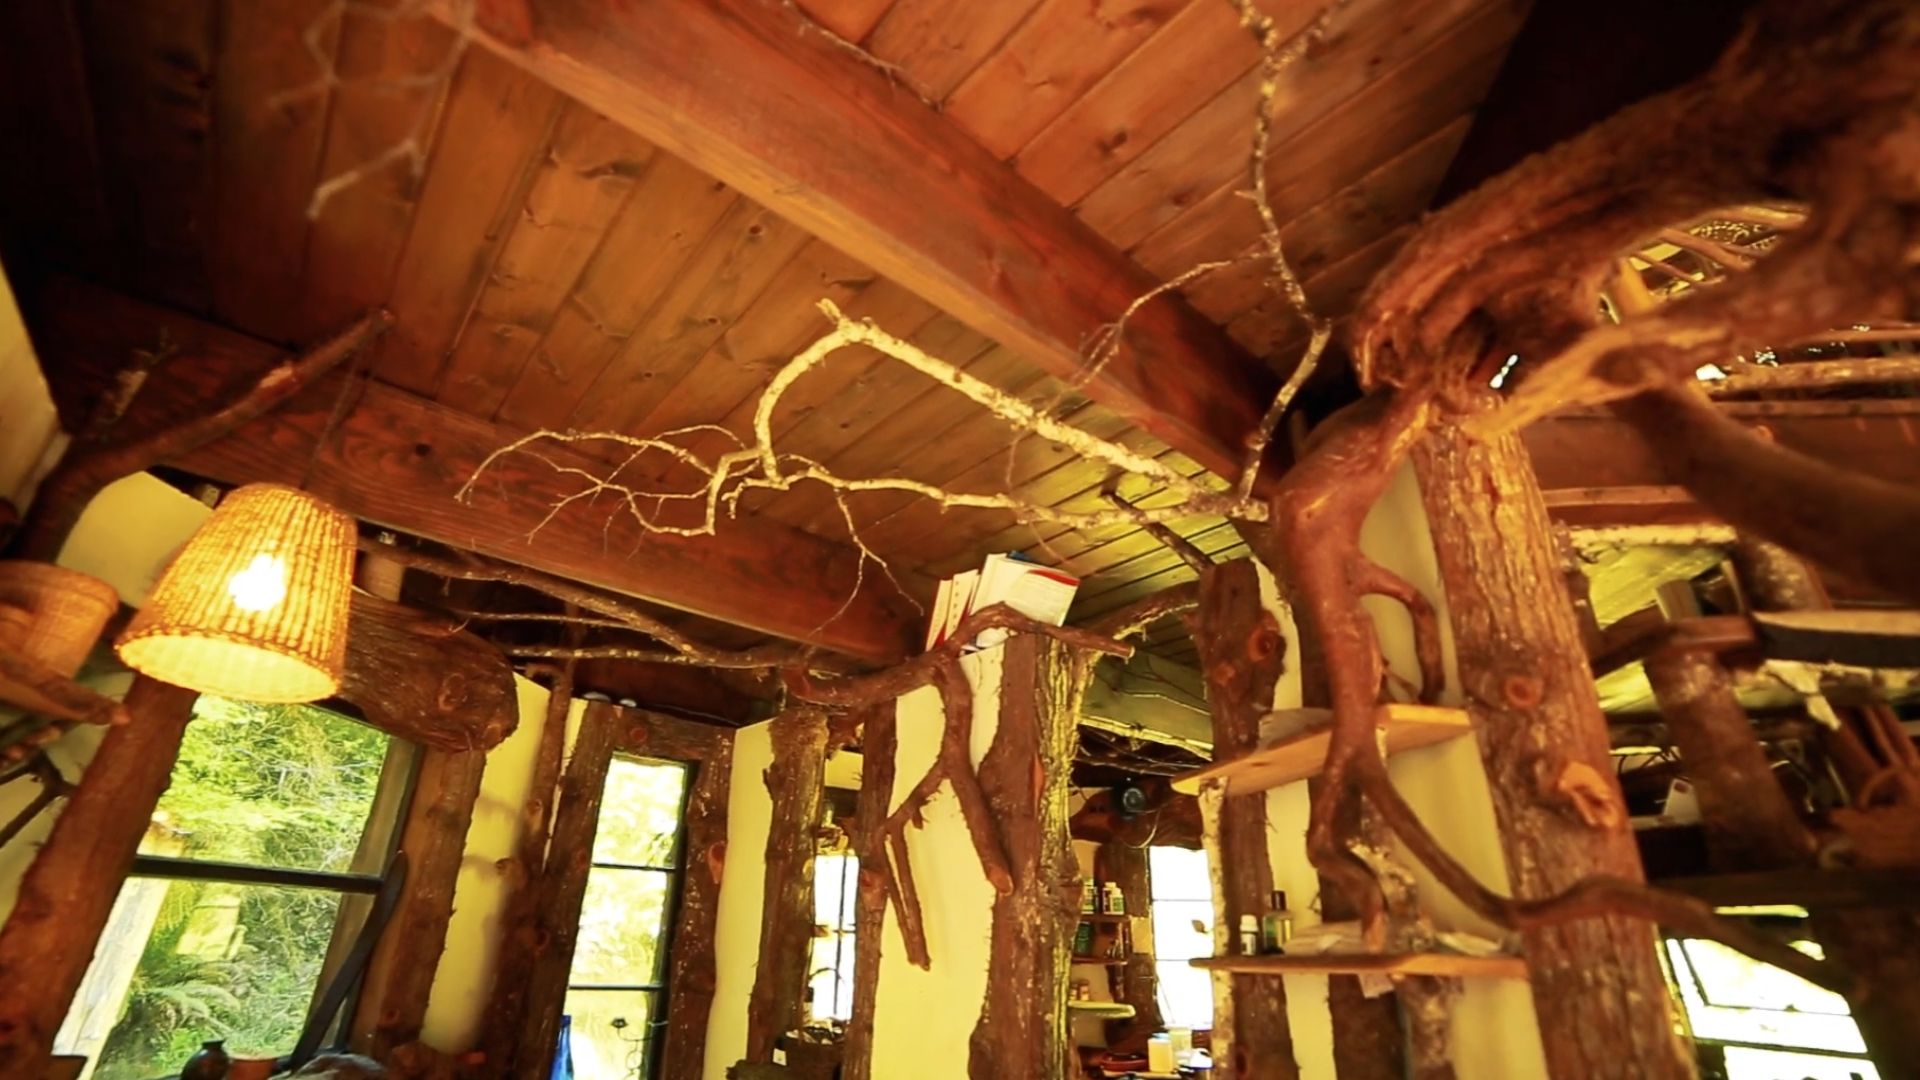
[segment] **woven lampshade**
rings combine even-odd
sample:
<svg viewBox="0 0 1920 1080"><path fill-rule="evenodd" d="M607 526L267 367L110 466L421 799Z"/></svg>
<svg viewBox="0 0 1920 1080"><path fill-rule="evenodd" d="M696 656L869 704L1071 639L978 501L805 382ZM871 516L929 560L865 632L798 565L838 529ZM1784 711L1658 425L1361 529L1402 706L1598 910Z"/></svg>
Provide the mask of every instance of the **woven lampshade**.
<svg viewBox="0 0 1920 1080"><path fill-rule="evenodd" d="M303 492L279 485L257 484L233 490L176 556L116 644L119 656L129 667L162 681L219 696L258 702L306 702L328 697L338 690L345 658L355 539L354 519Z"/></svg>

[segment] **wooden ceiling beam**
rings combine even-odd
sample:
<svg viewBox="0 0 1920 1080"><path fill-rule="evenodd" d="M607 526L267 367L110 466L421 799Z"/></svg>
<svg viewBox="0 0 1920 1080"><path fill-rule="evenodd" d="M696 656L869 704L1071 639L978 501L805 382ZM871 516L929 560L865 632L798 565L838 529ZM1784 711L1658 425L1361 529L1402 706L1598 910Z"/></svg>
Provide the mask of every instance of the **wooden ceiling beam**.
<svg viewBox="0 0 1920 1080"><path fill-rule="evenodd" d="M514 455L496 463L465 504L454 496L484 457L522 432L460 413L380 383L338 374L223 439L167 464L221 483L276 482L304 486L362 521L785 638L880 662L904 656L918 618L881 575L868 575L856 595L859 563L856 550L764 519L724 522L716 535L688 538L645 532L627 515L604 500L597 508L583 500L542 525L553 505L578 487L558 467L593 468L588 459L556 447L540 456ZM72 281L57 281L31 299L28 325L54 393L67 413L93 399L134 350L167 341L179 356L154 371L124 422L130 430L191 415L256 379L282 356L266 343L175 312ZM348 406L330 432L330 417L343 401Z"/></svg>
<svg viewBox="0 0 1920 1080"><path fill-rule="evenodd" d="M1062 379L1080 378L1086 342L1158 280L923 102L897 78L817 31L793 5L745 0L685 0L679 3L609 4L595 0L488 0L474 12L484 42L495 51L562 91L745 194ZM1172 296L1144 307L1129 321L1126 349L1085 382L1086 394L1223 476L1238 474L1243 438L1255 425L1278 379L1187 304ZM436 7L451 21L464 6L441 0Z"/></svg>
<svg viewBox="0 0 1920 1080"><path fill-rule="evenodd" d="M1663 463L1631 427L1604 410L1581 410L1554 416L1529 426L1521 433L1552 514L1558 520L1577 526L1672 524L1715 520L1677 484ZM1717 408L1762 431L1777 444L1907 487L1920 488L1920 399L1870 399L1845 401L1721 402Z"/></svg>

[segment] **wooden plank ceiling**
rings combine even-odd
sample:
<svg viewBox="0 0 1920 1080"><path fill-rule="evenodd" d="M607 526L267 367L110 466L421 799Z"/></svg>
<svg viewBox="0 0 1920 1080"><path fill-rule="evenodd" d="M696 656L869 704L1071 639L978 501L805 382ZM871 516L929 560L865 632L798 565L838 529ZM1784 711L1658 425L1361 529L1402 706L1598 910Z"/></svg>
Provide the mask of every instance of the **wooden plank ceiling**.
<svg viewBox="0 0 1920 1080"><path fill-rule="evenodd" d="M768 375L824 327L813 303L824 297L1089 430L1198 472L1199 466L836 248L478 47L460 49L444 24L314 0L144 0L66 8L91 107L82 152L94 156L97 193L108 209L104 260L86 254L101 238L68 237L66 260L150 299L276 344L310 340L364 306L387 305L399 322L371 359L372 378L508 429L575 428L650 434L699 423L742 431ZM799 0L818 24L869 52L993 155L1159 278L1252 249L1257 223L1243 190L1257 80L1255 49L1225 0ZM1353 0L1279 86L1268 178L1290 251L1316 305L1342 313L1427 206L1526 11L1521 0ZM868 353L839 357L787 395L775 424L782 446L851 476L897 474L967 490L1013 489L1046 505L1097 506L1103 469L1041 439L1012 440L1001 424L904 368ZM1023 549L1088 577L1076 615L1093 616L1191 575L1138 530L1032 527L1005 513L949 512L912 497L877 492L853 501L862 536L916 594L993 550ZM1279 372L1293 364L1302 330L1249 262L1185 290L1192 305ZM820 489L746 500L743 512L842 540L841 512ZM1243 549L1217 518L1178 524L1205 552L1228 556ZM1318 2L1262 0L1284 29L1306 26ZM316 185L376 162L316 204ZM46 45L13 39L0 63ZM1171 628L1158 645L1171 656L1185 651ZM60 0L30 0L46 23Z"/></svg>

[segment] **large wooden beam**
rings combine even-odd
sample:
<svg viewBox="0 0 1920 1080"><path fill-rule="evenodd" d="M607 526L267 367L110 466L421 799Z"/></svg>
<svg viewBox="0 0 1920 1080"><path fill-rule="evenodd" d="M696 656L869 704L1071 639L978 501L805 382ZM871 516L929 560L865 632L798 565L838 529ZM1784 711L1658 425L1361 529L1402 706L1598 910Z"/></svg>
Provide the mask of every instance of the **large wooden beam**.
<svg viewBox="0 0 1920 1080"><path fill-rule="evenodd" d="M522 433L373 382L349 388L342 373L307 389L273 413L167 463L222 483L270 481L303 486L362 520L603 588L861 657L884 661L902 656L917 619L901 597L870 580L841 614L834 615L855 588L857 559L854 550L766 520L726 522L714 536L684 538L644 532L626 515L578 503L543 526L553 504L579 484L535 457L517 456L497 463L466 504L454 496L486 455ZM127 431L161 427L254 380L282 357L268 344L176 312L68 280L50 285L30 306L30 331L63 408L90 400L136 348L152 348L164 337L179 354L153 373L123 423ZM557 448L541 454L555 466L592 467L586 460ZM329 434L329 420L344 394L350 406Z"/></svg>
<svg viewBox="0 0 1920 1080"><path fill-rule="evenodd" d="M1520 435L1554 519L1574 525L1659 524L1709 520L1712 516L1690 500L1667 465L1628 424L1601 410L1580 410L1548 418L1525 429ZM1874 399L1854 401L1760 402L1721 402L1716 408L1765 433L1778 444L1883 480L1920 488L1920 399Z"/></svg>
<svg viewBox="0 0 1920 1080"><path fill-rule="evenodd" d="M862 261L982 333L1065 379L1079 375L1085 343L1157 280L915 96L902 80L856 56L805 22L796 5L742 0L609 4L593 0L494 0L477 6L483 41L514 63ZM1274 384L1273 376L1185 303L1170 297L1140 309L1129 323L1126 348L1083 386L1086 394L1218 473L1237 473L1243 437L1254 427ZM438 6L450 19L465 6L443 0Z"/></svg>

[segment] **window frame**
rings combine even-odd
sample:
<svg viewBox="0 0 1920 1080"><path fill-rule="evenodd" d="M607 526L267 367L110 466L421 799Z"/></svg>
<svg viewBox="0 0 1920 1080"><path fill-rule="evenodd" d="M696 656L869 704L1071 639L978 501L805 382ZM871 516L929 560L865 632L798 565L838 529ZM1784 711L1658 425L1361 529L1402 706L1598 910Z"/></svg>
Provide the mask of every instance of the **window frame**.
<svg viewBox="0 0 1920 1080"><path fill-rule="evenodd" d="M120 887L137 879L309 890L338 894L340 901L334 917L334 926L308 999L308 1013L320 1002L364 928L378 894L386 887L415 796L421 756L420 746L369 722L359 708L339 697L301 704L378 732L388 741L373 799L361 830L361 843L375 839L364 860L380 868L377 874L361 870L329 871L212 859L136 853ZM321 1048L344 1048L366 987L367 967L362 967L328 1026Z"/></svg>

